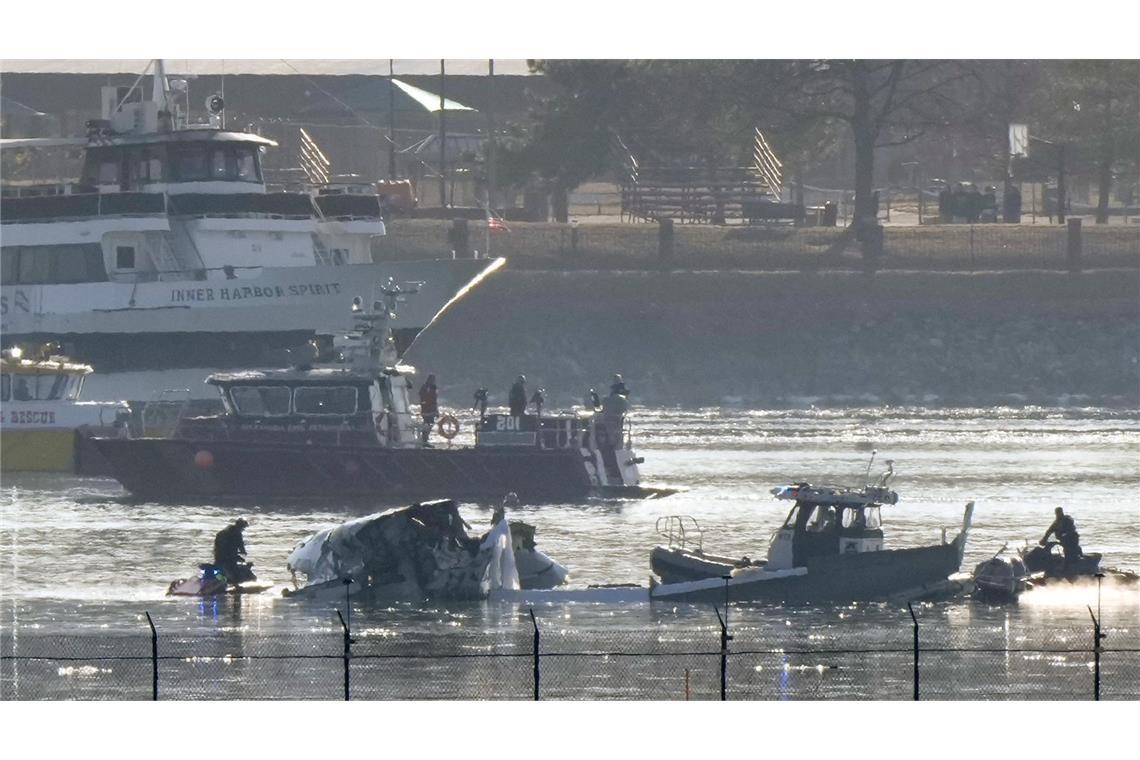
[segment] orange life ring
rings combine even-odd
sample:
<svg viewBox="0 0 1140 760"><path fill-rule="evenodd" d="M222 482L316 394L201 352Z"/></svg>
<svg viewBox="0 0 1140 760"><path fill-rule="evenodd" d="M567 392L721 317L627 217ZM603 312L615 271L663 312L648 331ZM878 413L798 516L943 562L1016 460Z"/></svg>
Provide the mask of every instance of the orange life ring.
<svg viewBox="0 0 1140 760"><path fill-rule="evenodd" d="M445 414L438 419L437 427L439 434L444 438L450 441L457 436L460 430L460 424L457 418L450 414Z"/></svg>

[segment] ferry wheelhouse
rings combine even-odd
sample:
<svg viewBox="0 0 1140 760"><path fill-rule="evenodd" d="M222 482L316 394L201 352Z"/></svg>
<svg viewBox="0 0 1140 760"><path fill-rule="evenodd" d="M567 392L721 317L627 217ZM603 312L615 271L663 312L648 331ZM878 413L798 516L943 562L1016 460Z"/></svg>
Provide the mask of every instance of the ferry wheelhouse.
<svg viewBox="0 0 1140 760"><path fill-rule="evenodd" d="M397 289L388 289L390 301L369 314L357 309L357 330L334 341L339 361L291 368L214 374L209 381L220 393L225 408L223 414L182 418L169 436L97 440L98 447L110 462L115 476L131 493L149 498L224 497L354 497L395 500L441 497L498 501L511 491L524 500L572 500L592 495L642 497L661 493L641 486L638 464L624 410L604 412L585 410L536 415L485 414L479 422L474 446L427 447L423 442L421 419L410 398L414 368L398 362L390 328Z"/></svg>
<svg viewBox="0 0 1140 760"><path fill-rule="evenodd" d="M80 460L95 454L88 441L93 435L117 435L124 431L130 411L126 403L79 401L85 380L94 371L89 365L72 362L67 358L42 351L33 356L25 356L22 349L15 347L0 353L0 469L5 472L33 471L76 472L80 469Z"/></svg>
<svg viewBox="0 0 1140 760"><path fill-rule="evenodd" d="M347 330L343 304L354 293L376 291L389 279L422 282L419 299L406 310L396 337L403 347L461 290L500 262L451 260L372 263L372 239L386 234L380 198L370 186L324 184L287 192L270 190L262 173L261 156L276 143L255 134L223 128L224 102L215 94L206 100L207 122L191 123L187 81L167 78L161 61L155 61L148 95L140 80L131 88L104 87L102 119L89 122L85 139L3 139L4 153L67 147L84 152L78 180L48 185L5 184L0 212L2 227L2 325L4 346L51 340L60 343L69 355L100 367L98 395L132 388L132 399L148 399L155 385L201 387L200 380L216 369L266 364L266 352L305 344L318 330ZM124 376L128 373L193 368L179 379Z"/></svg>

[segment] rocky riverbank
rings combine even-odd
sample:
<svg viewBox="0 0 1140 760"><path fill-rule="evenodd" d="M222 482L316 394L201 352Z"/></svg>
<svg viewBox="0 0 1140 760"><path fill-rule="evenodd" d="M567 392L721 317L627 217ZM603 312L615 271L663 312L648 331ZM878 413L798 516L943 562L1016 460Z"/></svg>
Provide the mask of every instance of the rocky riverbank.
<svg viewBox="0 0 1140 760"><path fill-rule="evenodd" d="M884 272L871 276L853 273L663 272L507 272L500 273L441 315L412 346L406 360L441 379L441 396L452 406L468 406L475 387L487 385L493 404L503 404L513 375L525 372L532 387L545 387L551 404L578 403L590 386L604 392L613 372L622 372L637 404L703 406L731 403L757 407L899 405L1102 405L1134 408L1140 405L1140 278L1134 270L1100 271L1077 275L1041 271L966 273Z"/></svg>

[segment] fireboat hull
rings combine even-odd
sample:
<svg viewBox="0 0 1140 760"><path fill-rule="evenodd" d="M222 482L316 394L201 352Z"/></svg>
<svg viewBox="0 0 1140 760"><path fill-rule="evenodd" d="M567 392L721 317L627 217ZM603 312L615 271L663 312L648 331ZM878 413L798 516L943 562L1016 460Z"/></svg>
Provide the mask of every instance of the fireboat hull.
<svg viewBox="0 0 1140 760"><path fill-rule="evenodd" d="M393 449L354 445L307 445L149 438L137 439L100 438L94 442L109 463L114 477L135 497L157 500L272 498L345 498L411 500L436 497L497 501L512 490L524 501L576 500L596 496L641 498L660 494L653 489L600 487L593 484L578 449L457 448Z"/></svg>

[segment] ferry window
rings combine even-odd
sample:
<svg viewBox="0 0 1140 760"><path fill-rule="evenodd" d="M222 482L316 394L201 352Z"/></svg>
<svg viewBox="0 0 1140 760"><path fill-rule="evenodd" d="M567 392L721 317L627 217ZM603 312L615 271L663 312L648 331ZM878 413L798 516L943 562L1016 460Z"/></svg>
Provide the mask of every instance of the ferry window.
<svg viewBox="0 0 1140 760"><path fill-rule="evenodd" d="M881 525L881 518L880 509L877 507L867 509L867 527L870 529L878 529Z"/></svg>
<svg viewBox="0 0 1140 760"><path fill-rule="evenodd" d="M28 401L33 400L33 394L31 385L27 376L21 375L17 375L14 380L13 399L20 401Z"/></svg>
<svg viewBox="0 0 1140 760"><path fill-rule="evenodd" d="M258 175L256 163L253 150L246 148L238 148L236 152L236 175L238 180L243 181L257 182L261 180Z"/></svg>
<svg viewBox="0 0 1140 760"><path fill-rule="evenodd" d="M68 246L67 248L53 252L54 264L52 278L54 282L67 283L83 282L89 279L87 255L85 251L79 246Z"/></svg>
<svg viewBox="0 0 1140 760"><path fill-rule="evenodd" d="M148 149L138 153L132 158L135 162L135 172L137 180L148 182L160 182L163 180L162 161L160 155L153 149Z"/></svg>
<svg viewBox="0 0 1140 760"><path fill-rule="evenodd" d="M64 283L106 281L107 277L103 261L102 249L98 243L84 244L40 246L12 246L4 248L2 253L3 269L0 279L7 284L40 284L57 282Z"/></svg>
<svg viewBox="0 0 1140 760"><path fill-rule="evenodd" d="M341 415L354 414L357 410L357 390L352 387L304 387L295 389L294 396L294 408L298 414L318 414Z"/></svg>
<svg viewBox="0 0 1140 760"><path fill-rule="evenodd" d="M116 267L119 269L135 269L135 250L133 246L116 246Z"/></svg>
<svg viewBox="0 0 1140 760"><path fill-rule="evenodd" d="M0 280L4 283L13 283L17 281L18 270L19 248L14 246L10 246L3 248L0 252Z"/></svg>
<svg viewBox="0 0 1140 760"><path fill-rule="evenodd" d="M27 284L50 282L50 259L46 254L44 247L29 247L24 249L19 259L18 281Z"/></svg>
<svg viewBox="0 0 1140 760"><path fill-rule="evenodd" d="M238 414L254 416L283 416L289 414L290 390L286 387L264 386L236 386L229 392Z"/></svg>
<svg viewBox="0 0 1140 760"><path fill-rule="evenodd" d="M192 147L180 147L175 150L173 159L172 174L174 180L183 182L208 180L210 175L207 165L207 154L203 148Z"/></svg>
<svg viewBox="0 0 1140 760"><path fill-rule="evenodd" d="M81 245L86 262L87 277L88 281L108 281L101 244L96 243Z"/></svg>
<svg viewBox="0 0 1140 760"><path fill-rule="evenodd" d="M227 179L227 168L226 153L222 148L217 148L212 151L211 162L211 179L218 180L223 180Z"/></svg>
<svg viewBox="0 0 1140 760"><path fill-rule="evenodd" d="M6 402L10 400L11 392L11 376L8 374L2 374L2 386L0 386L0 401Z"/></svg>

